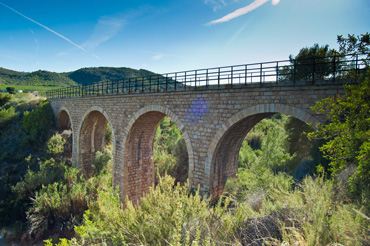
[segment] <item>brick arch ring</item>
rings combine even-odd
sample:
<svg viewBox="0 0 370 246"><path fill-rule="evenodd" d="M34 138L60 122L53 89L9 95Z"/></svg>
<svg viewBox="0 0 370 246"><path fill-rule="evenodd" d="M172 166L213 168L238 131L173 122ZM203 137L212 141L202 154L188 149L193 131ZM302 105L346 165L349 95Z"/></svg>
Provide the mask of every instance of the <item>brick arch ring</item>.
<svg viewBox="0 0 370 246"><path fill-rule="evenodd" d="M109 116L104 109L98 106L93 106L86 110L84 114L80 119L79 126L76 132L77 140L76 138L77 148L77 152L78 154L79 153L80 133L83 123L86 118L91 112L96 111L100 112L106 119L111 128L112 133L113 149L114 156L115 156L116 150L116 142L115 131L113 127L112 122ZM79 163L78 162L79 155L77 154L76 158L77 158L77 162L75 163Z"/></svg>
<svg viewBox="0 0 370 246"><path fill-rule="evenodd" d="M128 134L130 130L133 126L138 118L143 115L149 112L159 112L164 114L168 116L174 121L176 125L180 130L185 142L187 149L188 153L189 165L188 177L189 181L189 187L191 187L192 180L193 176L194 164L193 153L193 149L191 144L189 135L185 128L185 126L181 120L169 109L159 105L149 105L151 106L146 106L142 108L133 115L124 130L124 134L122 144L122 148L121 152L125 154L125 147L127 139Z"/></svg>
<svg viewBox="0 0 370 246"><path fill-rule="evenodd" d="M210 145L207 155L205 165L205 174L210 182L211 174L211 167L213 156L219 142L226 132L230 128L236 123L243 119L256 114L263 113L281 113L285 114L290 115L306 123L311 123L314 128L317 123L321 123L319 119L301 109L287 105L281 104L258 104L245 109L240 111L236 114L223 123L221 128L217 131Z"/></svg>
<svg viewBox="0 0 370 246"><path fill-rule="evenodd" d="M68 109L65 107L63 106L59 108L57 114L56 113L56 118L58 117L61 112L61 111L65 111L67 114L71 123L71 128L73 133L74 126L73 128L73 122L70 114Z"/></svg>

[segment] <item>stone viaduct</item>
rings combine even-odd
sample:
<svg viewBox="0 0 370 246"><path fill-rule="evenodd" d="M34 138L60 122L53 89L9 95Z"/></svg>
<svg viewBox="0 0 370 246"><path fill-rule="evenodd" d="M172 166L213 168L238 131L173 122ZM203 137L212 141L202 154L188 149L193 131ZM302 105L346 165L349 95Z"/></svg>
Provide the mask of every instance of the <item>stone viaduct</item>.
<svg viewBox="0 0 370 246"><path fill-rule="evenodd" d="M200 187L201 192L217 196L222 192L227 179L236 176L238 155L242 142L246 135L257 122L276 113L281 113L293 116L306 123L316 124L325 121L324 115L314 115L309 108L318 100L339 94L344 94L343 84L347 81L339 80L324 81L293 83L274 83L218 86L217 89L205 89L201 87L191 90L163 91L120 94L115 93L91 95L87 96L81 95L73 97L49 97L50 102L60 128L71 128L73 133L73 140L72 161L74 166L81 168L86 175L90 173L95 152L103 148L106 124L109 123L112 131L114 148L113 181L114 186L119 186L122 197L128 196L135 203L154 183L153 143L156 130L160 122L165 116L169 116L175 123L181 131L186 143L189 161L188 176L191 187L196 188Z"/></svg>

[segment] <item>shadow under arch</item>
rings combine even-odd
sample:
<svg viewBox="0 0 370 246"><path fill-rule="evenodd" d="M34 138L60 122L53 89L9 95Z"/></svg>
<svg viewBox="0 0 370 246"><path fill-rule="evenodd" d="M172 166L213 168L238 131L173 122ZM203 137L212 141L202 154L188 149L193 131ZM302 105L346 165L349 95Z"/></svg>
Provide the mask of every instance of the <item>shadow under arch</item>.
<svg viewBox="0 0 370 246"><path fill-rule="evenodd" d="M67 164L72 162L73 148L74 141L73 134L73 124L72 119L69 112L67 108L63 107L61 107L58 112L56 118L56 122L57 130L61 136L65 139L64 152L64 156L66 159Z"/></svg>
<svg viewBox="0 0 370 246"><path fill-rule="evenodd" d="M133 115L124 131L123 143L122 144L123 162L115 164L118 165L123 165L123 167L118 169L123 171L123 175L116 174L117 176L115 184L118 183L121 189L122 198L128 197L132 202L136 203L140 200L141 196L149 191L150 187L154 184L154 173L153 146L155 133L162 119L167 116L171 118L180 130L183 137L184 138L188 153L189 165L188 177L191 183L194 168L193 151L189 136L182 121L169 109L159 105L151 105L140 109L140 110Z"/></svg>
<svg viewBox="0 0 370 246"><path fill-rule="evenodd" d="M66 130L71 129L73 132L73 123L71 119L70 114L67 108L63 106L58 111L56 118L56 122L58 130Z"/></svg>
<svg viewBox="0 0 370 246"><path fill-rule="evenodd" d="M282 104L258 104L240 111L225 122L215 135L210 145L207 155L205 166L205 173L209 179L209 192L213 197L217 197L222 194L224 187L228 178L236 177L237 172L239 151L246 134L260 121L265 118L275 114L280 113L292 116L306 123L311 123L313 127L318 123L320 123L320 120L314 116L301 109Z"/></svg>
<svg viewBox="0 0 370 246"><path fill-rule="evenodd" d="M101 107L93 106L87 110L81 119L77 134L77 142L78 146L77 151L77 160L78 166L82 171L85 176L89 176L93 172L92 164L94 160L96 152L102 150L105 146L105 136L107 124L110 124L112 133L113 147L113 156L115 152L115 136L113 127L109 116Z"/></svg>

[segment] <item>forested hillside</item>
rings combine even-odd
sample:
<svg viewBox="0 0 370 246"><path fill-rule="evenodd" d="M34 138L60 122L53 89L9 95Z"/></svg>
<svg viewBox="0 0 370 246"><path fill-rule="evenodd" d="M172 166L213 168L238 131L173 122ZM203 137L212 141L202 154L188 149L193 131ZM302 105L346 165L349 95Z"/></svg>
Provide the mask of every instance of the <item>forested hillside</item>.
<svg viewBox="0 0 370 246"><path fill-rule="evenodd" d="M108 80L117 80L125 78L143 77L150 75L154 75L155 73L142 69L138 70L124 67L120 68L110 67L99 67L95 68L84 68L71 72L62 74L64 75L72 80L78 84L85 85L91 84L97 82Z"/></svg>
<svg viewBox="0 0 370 246"><path fill-rule="evenodd" d="M155 74L154 73L143 69L138 70L124 67L120 68L110 67L98 67L96 68L82 68L72 72L60 73L45 71L41 70L29 73L27 72L19 72L2 68L0 68L0 89L4 89L8 85L40 86L55 87L61 87L81 85L88 85L97 82L108 80L114 80L128 78L141 77Z"/></svg>
<svg viewBox="0 0 370 246"><path fill-rule="evenodd" d="M74 81L68 78L61 74L53 72L39 70L31 73L22 72L18 72L2 68L0 68L0 85L22 85L45 86L50 86L54 87L56 86L61 87L78 85Z"/></svg>

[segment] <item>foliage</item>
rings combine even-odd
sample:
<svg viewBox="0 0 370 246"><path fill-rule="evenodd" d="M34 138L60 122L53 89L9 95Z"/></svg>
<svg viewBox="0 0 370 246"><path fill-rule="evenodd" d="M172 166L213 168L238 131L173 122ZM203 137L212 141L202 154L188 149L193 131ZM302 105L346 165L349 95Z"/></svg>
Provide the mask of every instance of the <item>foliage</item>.
<svg viewBox="0 0 370 246"><path fill-rule="evenodd" d="M130 201L126 201L125 205L125 209L123 209L118 192L112 188L106 189L100 189L98 192L98 199L89 204L89 210L85 212L83 225L79 226L75 229L78 234L78 245L84 245L98 244L119 245L208 245L219 244L225 241L232 242L235 228L235 224L231 221L232 217L230 212L225 211L229 200L225 200L225 207L222 207L220 202L216 207L208 207L208 200L203 200L199 194L192 195L188 195L187 186L174 185L175 180L168 176L159 179L158 186L151 189L150 193L145 196L141 199L140 205L133 205Z"/></svg>
<svg viewBox="0 0 370 246"><path fill-rule="evenodd" d="M276 190L274 194L274 198L264 204L266 212L275 211L281 211L283 215L280 219L282 227L283 240L290 245L300 242L300 245L363 245L370 242L365 228L369 226L369 221L356 212L358 210L354 204L344 204L340 201L336 200L333 191L333 183L329 181L325 181L323 177L318 177L315 179L308 177L302 181L301 185L292 192L287 193L283 191Z"/></svg>
<svg viewBox="0 0 370 246"><path fill-rule="evenodd" d="M313 81L326 78L330 76L334 75L334 71L339 71L342 65L341 64L342 58L335 49L329 49L329 45L321 46L319 44L315 44L311 47L302 48L296 56L290 55L289 58L291 65L286 66L279 71L279 80L286 81Z"/></svg>
<svg viewBox="0 0 370 246"><path fill-rule="evenodd" d="M64 176L69 178L63 182L57 182L46 185L37 193L34 199L32 199L32 206L27 213L28 224L29 224L26 238L39 239L48 230L57 230L62 236L66 236L73 231L73 226L77 224L81 220L83 212L87 209L87 193L88 187L84 181L83 177L78 175L78 169L67 168Z"/></svg>
<svg viewBox="0 0 370 246"><path fill-rule="evenodd" d="M6 87L7 92L10 94L15 94L15 88L13 87Z"/></svg>
<svg viewBox="0 0 370 246"><path fill-rule="evenodd" d="M2 68L0 68L0 84L13 85L24 85L41 86L39 85L46 86L57 86L61 87L70 86L76 85L76 83L70 79L66 77L61 74L53 72L39 70L31 73L23 72L18 72Z"/></svg>
<svg viewBox="0 0 370 246"><path fill-rule="evenodd" d="M28 227L25 239L30 240L37 240L44 237L49 233L55 233L60 237L71 237L74 233L74 226L79 224L82 220L84 211L88 208L88 202L96 200L98 187L111 187L111 181L112 177L109 164L112 159L112 153L107 149L102 152L97 152L94 164L99 161L99 173L91 178L85 179L78 169L66 166L63 164L55 164L53 170L49 170L50 173L57 173L62 176L55 179L51 182L48 180L43 180L43 174L45 170L41 169L39 172L33 173L31 172L37 181L42 182L42 188L35 193L35 198L32 198L32 205L27 213Z"/></svg>
<svg viewBox="0 0 370 246"><path fill-rule="evenodd" d="M119 80L125 78L143 77L150 75L154 75L154 73L143 69L137 70L130 68L123 67L119 68L111 67L97 67L93 68L83 68L69 73L65 73L64 75L79 84L84 85L92 84L93 83L108 80Z"/></svg>
<svg viewBox="0 0 370 246"><path fill-rule="evenodd" d="M368 60L370 57L370 35L368 32L365 34L357 35L357 37L354 35L348 34L348 38L344 38L341 34L337 36L337 41L339 45L339 50L343 55L350 54L354 56L364 54L366 54ZM366 66L370 66L369 61L363 60Z"/></svg>
<svg viewBox="0 0 370 246"><path fill-rule="evenodd" d="M12 189L17 196L17 200L22 202L26 201L36 193L36 191L40 190L43 185L51 184L60 180L64 177L64 174L67 167L62 163L57 163L53 158L43 161L40 164L39 171L34 171L29 168L22 181L17 183Z"/></svg>
<svg viewBox="0 0 370 246"><path fill-rule="evenodd" d="M109 123L107 123L105 135L105 142L106 144L110 144L112 141L113 140L111 127L110 127Z"/></svg>
<svg viewBox="0 0 370 246"><path fill-rule="evenodd" d="M50 105L48 101L44 101L39 104L36 109L29 112L28 111L24 112L24 118L23 116L22 126L24 130L28 135L28 139L31 143L38 142L44 142L50 132L46 129L51 129L54 123L54 118L52 110Z"/></svg>
<svg viewBox="0 0 370 246"><path fill-rule="evenodd" d="M66 140L60 134L56 133L49 139L48 144L48 152L53 155L57 155L63 153L64 151L64 145L66 144Z"/></svg>
<svg viewBox="0 0 370 246"><path fill-rule="evenodd" d="M256 125L250 133L248 133L243 143L239 153L239 160L238 158L239 167L256 170L270 168L275 171L283 171L293 173L294 166L290 166L294 164L292 161L296 153L291 154L288 152L287 145L287 133L284 127L289 118L289 117L280 115L278 118L265 119Z"/></svg>
<svg viewBox="0 0 370 246"><path fill-rule="evenodd" d="M0 108L2 107L12 99L12 97L8 94L0 93Z"/></svg>
<svg viewBox="0 0 370 246"><path fill-rule="evenodd" d="M270 198L273 193L278 189L283 191L288 192L292 189L293 181L292 177L282 172L274 174L272 170L268 168L261 168L257 170L251 169L239 168L238 173L238 179L231 179L227 181L225 190L228 196L230 196L234 201L243 202L249 205L252 209L256 211L260 211L264 200Z"/></svg>
<svg viewBox="0 0 370 246"><path fill-rule="evenodd" d="M112 164L113 156L112 152L107 148L106 148L102 151L98 151L95 153L95 157L92 165L95 170L95 171L98 175L108 164Z"/></svg>
<svg viewBox="0 0 370 246"><path fill-rule="evenodd" d="M367 194L364 198L368 203L370 184L370 95L370 72L362 83L357 85L345 85L346 94L342 97L338 96L324 99L316 103L312 110L318 113L325 113L329 121L329 124L318 124L319 130L309 135L312 138L322 138L328 141L320 148L324 153L326 158L330 160L331 171L335 174L347 166L353 165L357 165L357 170L350 180L351 189L354 194L358 195L362 193Z"/></svg>
<svg viewBox="0 0 370 246"><path fill-rule="evenodd" d="M8 128L8 126L14 122L18 117L18 113L15 112L15 108L13 107L9 107L8 109L2 108L0 111L0 131L3 131Z"/></svg>
<svg viewBox="0 0 370 246"><path fill-rule="evenodd" d="M176 178L176 182L185 183L187 178L188 170L188 154L185 142L182 137L181 132L173 121L169 117L165 117L161 122L156 131L154 145L153 143L154 161L156 170L157 178L157 183L159 177L167 173L168 174Z"/></svg>

